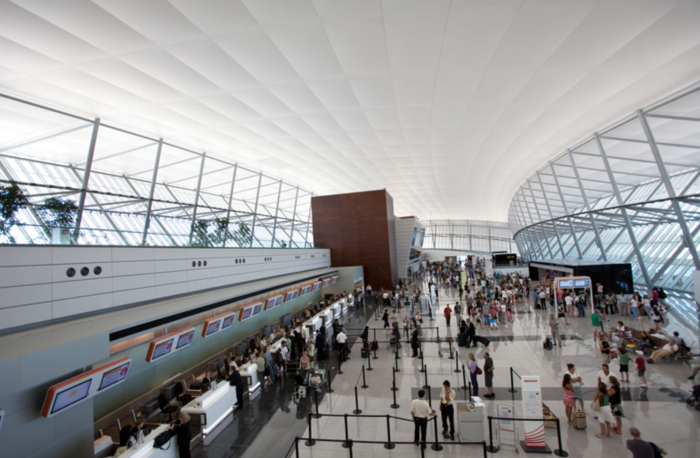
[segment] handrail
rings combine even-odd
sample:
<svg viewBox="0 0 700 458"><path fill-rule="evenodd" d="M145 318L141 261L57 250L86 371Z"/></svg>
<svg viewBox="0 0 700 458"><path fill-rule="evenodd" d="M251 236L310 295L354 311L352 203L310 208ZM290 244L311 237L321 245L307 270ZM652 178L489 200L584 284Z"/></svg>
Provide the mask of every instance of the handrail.
<svg viewBox="0 0 700 458"><path fill-rule="evenodd" d="M409 422L414 423L413 419L410 419L386 414L382 415L378 414L337 414L319 413L320 417L350 417L373 418L390 418ZM431 417L431 421L436 419L438 417Z"/></svg>

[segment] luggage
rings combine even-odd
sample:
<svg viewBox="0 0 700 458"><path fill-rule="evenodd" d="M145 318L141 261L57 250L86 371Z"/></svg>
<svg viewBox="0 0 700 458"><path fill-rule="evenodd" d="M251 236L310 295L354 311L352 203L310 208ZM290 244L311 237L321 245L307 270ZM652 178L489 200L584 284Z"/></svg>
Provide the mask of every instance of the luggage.
<svg viewBox="0 0 700 458"><path fill-rule="evenodd" d="M464 347L468 345L468 334L466 333L459 333L457 337L457 342L459 347Z"/></svg>
<svg viewBox="0 0 700 458"><path fill-rule="evenodd" d="M476 343L477 342L481 343L485 346L489 346L490 342L490 340L484 337L480 336L475 336Z"/></svg>
<svg viewBox="0 0 700 458"><path fill-rule="evenodd" d="M585 430L586 428L586 416L585 412L584 412L577 410L573 413L573 425L575 429L581 430Z"/></svg>
<svg viewBox="0 0 700 458"><path fill-rule="evenodd" d="M363 347L361 350L361 357L364 359L368 358L370 354L369 348Z"/></svg>
<svg viewBox="0 0 700 458"><path fill-rule="evenodd" d="M547 428L551 429L556 428L556 422L554 421L554 417L550 410L547 406L543 404L542 406L544 422L544 427Z"/></svg>
<svg viewBox="0 0 700 458"><path fill-rule="evenodd" d="M374 340L375 341L372 341L370 348L373 352L374 351L378 350L378 341Z"/></svg>
<svg viewBox="0 0 700 458"><path fill-rule="evenodd" d="M543 348L546 350L552 350L553 348L553 343L551 338L547 336L543 344Z"/></svg>

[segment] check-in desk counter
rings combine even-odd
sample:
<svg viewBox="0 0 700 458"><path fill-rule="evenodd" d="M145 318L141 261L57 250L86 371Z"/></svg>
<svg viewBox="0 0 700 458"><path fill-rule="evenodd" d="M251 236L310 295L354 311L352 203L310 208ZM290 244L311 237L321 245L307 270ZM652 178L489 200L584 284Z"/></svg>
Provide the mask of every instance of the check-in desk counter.
<svg viewBox="0 0 700 458"><path fill-rule="evenodd" d="M177 439L176 436L171 437L169 444L166 444L160 449L153 446L155 439L158 435L168 429L169 425L167 424L161 424L144 438L144 443L136 447L132 447L120 455L120 458L173 458L177 457L178 453Z"/></svg>
<svg viewBox="0 0 700 458"><path fill-rule="evenodd" d="M346 298L342 298L338 301L341 305L342 309L343 313L344 313L348 312L349 308L348 302Z"/></svg>
<svg viewBox="0 0 700 458"><path fill-rule="evenodd" d="M339 318L343 310L342 307L342 303L340 302L335 302L329 307L332 311L335 318Z"/></svg>
<svg viewBox="0 0 700 458"><path fill-rule="evenodd" d="M206 436L233 411L233 407L237 400L235 387L224 381L220 382L215 390L211 390L198 397L193 399L190 403L181 408L181 412L187 412L190 416L199 415L202 419L202 427L203 435Z"/></svg>
<svg viewBox="0 0 700 458"><path fill-rule="evenodd" d="M320 314L318 314L304 322L303 326L306 332L307 339L313 336L314 332L319 331L323 325L323 321L320 316Z"/></svg>
<svg viewBox="0 0 700 458"><path fill-rule="evenodd" d="M248 389L249 393L253 393L257 389L260 387L260 382L258 378L258 366L254 363L250 362L241 366L239 369L241 376L246 382Z"/></svg>
<svg viewBox="0 0 700 458"><path fill-rule="evenodd" d="M318 314L321 319L326 328L328 328L332 326L333 321L334 317L334 313L331 306Z"/></svg>

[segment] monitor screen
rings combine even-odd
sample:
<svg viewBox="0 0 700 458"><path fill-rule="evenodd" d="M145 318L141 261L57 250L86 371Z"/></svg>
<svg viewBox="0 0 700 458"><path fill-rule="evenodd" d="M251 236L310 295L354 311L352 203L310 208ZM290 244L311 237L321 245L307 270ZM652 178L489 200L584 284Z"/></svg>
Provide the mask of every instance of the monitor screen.
<svg viewBox="0 0 700 458"><path fill-rule="evenodd" d="M278 296L276 302L275 306L281 305L283 303L284 297L282 296Z"/></svg>
<svg viewBox="0 0 700 458"><path fill-rule="evenodd" d="M217 320L213 322L210 322L208 326L207 327L206 336L212 335L213 334L219 331L221 326L221 320Z"/></svg>
<svg viewBox="0 0 700 458"><path fill-rule="evenodd" d="M92 381L91 377L80 384L69 387L62 391L56 394L54 402L52 407L51 414L54 414L84 399L88 396Z"/></svg>
<svg viewBox="0 0 700 458"><path fill-rule="evenodd" d="M251 307L243 310L241 317L241 321L245 320L251 316L252 312L252 307Z"/></svg>
<svg viewBox="0 0 700 458"><path fill-rule="evenodd" d="M192 343L194 334L194 330L193 330L181 335L178 339L178 341L176 349L180 349Z"/></svg>
<svg viewBox="0 0 700 458"><path fill-rule="evenodd" d="M332 276L332 280L331 284L337 284L339 280L339 277L338 276L334 276L333 278Z"/></svg>
<svg viewBox="0 0 700 458"><path fill-rule="evenodd" d="M313 291L316 291L320 289L322 284L320 283L322 282L316 282L318 283L314 283L313 287Z"/></svg>
<svg viewBox="0 0 700 458"><path fill-rule="evenodd" d="M252 316L254 316L260 313L262 309L262 303L257 305L253 308Z"/></svg>
<svg viewBox="0 0 700 458"><path fill-rule="evenodd" d="M154 349L151 357L151 361L155 360L170 353L172 349L173 343L173 339L168 339L156 345Z"/></svg>
<svg viewBox="0 0 700 458"><path fill-rule="evenodd" d="M222 330L232 326L235 316L233 315L231 315L224 318L221 328Z"/></svg>
<svg viewBox="0 0 700 458"><path fill-rule="evenodd" d="M577 287L586 287L590 286L590 284L589 279L579 279L581 280L576 280L574 284Z"/></svg>
<svg viewBox="0 0 700 458"><path fill-rule="evenodd" d="M325 287L329 285L331 280L330 278L326 278L328 279L324 279L323 283L323 287Z"/></svg>
<svg viewBox="0 0 700 458"><path fill-rule="evenodd" d="M127 376L130 365L130 361L129 361L121 365L104 373L98 390L99 391L103 390L111 386L124 380Z"/></svg>
<svg viewBox="0 0 700 458"><path fill-rule="evenodd" d="M572 280L560 280L559 283L559 287L562 288L568 288L573 287L574 283L574 281Z"/></svg>

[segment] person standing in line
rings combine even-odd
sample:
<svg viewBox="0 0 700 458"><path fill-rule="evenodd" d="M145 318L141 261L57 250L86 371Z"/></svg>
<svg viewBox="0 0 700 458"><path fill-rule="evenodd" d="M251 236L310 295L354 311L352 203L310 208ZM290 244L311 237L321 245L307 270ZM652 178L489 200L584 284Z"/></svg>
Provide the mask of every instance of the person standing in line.
<svg viewBox="0 0 700 458"><path fill-rule="evenodd" d="M459 302L456 302L453 310L456 316L456 321L458 324L459 325L462 313L462 307Z"/></svg>
<svg viewBox="0 0 700 458"><path fill-rule="evenodd" d="M467 365L470 372L470 376L472 387L472 392L473 396L478 396L478 389L479 389L477 376L479 369L474 353L470 352L468 355L468 360Z"/></svg>
<svg viewBox="0 0 700 458"><path fill-rule="evenodd" d="M633 458L653 458L659 455L667 455L667 452L660 448L655 443L644 441L641 437L641 433L637 428L633 427L629 429L632 439L627 440L626 445L627 449L632 453Z"/></svg>
<svg viewBox="0 0 700 458"><path fill-rule="evenodd" d="M483 370L485 378L485 385L488 389L488 393L482 396L486 398L491 398L495 397L493 389L493 378L494 364L489 352L485 352L484 357L485 361Z"/></svg>
<svg viewBox="0 0 700 458"><path fill-rule="evenodd" d="M444 311L444 316L446 320L446 324L448 328L450 326L450 322L452 310L448 304L445 308Z"/></svg>
<svg viewBox="0 0 700 458"><path fill-rule="evenodd" d="M567 366L568 371L567 371L571 378L570 381L573 388L573 397L575 401L578 401L581 411L584 411L584 405L582 393L582 386L583 382L581 376L575 368L575 365L572 363L568 363Z"/></svg>
<svg viewBox="0 0 700 458"><path fill-rule="evenodd" d="M451 388L450 381L446 380L443 383L443 387L440 393L440 400L441 404L440 407L442 419L442 432L443 436L447 436L448 432L448 420L449 422L449 431L450 439L454 440L455 427L454 426L454 406L453 401L455 397L455 392Z"/></svg>
<svg viewBox="0 0 700 458"><path fill-rule="evenodd" d="M562 383L563 391L563 402L564 402L567 419L569 425L572 425L573 421L573 410L575 407L574 390L573 386L571 382L571 375L567 371L564 375Z"/></svg>
<svg viewBox="0 0 700 458"><path fill-rule="evenodd" d="M559 334L559 322L555 317L553 313L550 313L549 318L549 324L551 331L552 335L553 345L557 345L561 348L561 338Z"/></svg>
<svg viewBox="0 0 700 458"><path fill-rule="evenodd" d="M383 316L382 315L382 319L384 322L384 329L389 328L390 326L388 319L389 321L389 315L387 310L385 310Z"/></svg>
<svg viewBox="0 0 700 458"><path fill-rule="evenodd" d="M434 413L427 402L423 399L425 395L425 390L422 389L418 391L418 398L412 401L410 412L414 422L414 444L419 445L420 444L422 448L426 448L427 425L428 417L437 417L437 414Z"/></svg>

